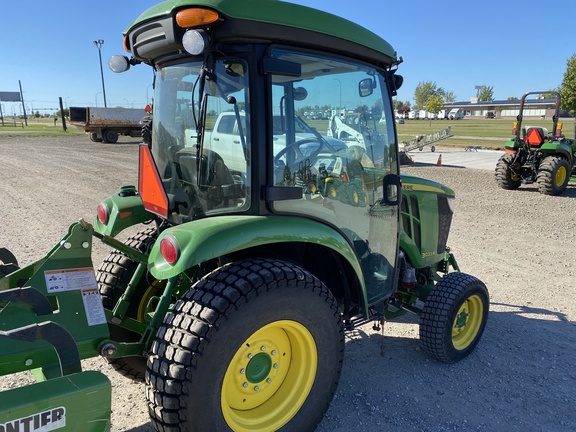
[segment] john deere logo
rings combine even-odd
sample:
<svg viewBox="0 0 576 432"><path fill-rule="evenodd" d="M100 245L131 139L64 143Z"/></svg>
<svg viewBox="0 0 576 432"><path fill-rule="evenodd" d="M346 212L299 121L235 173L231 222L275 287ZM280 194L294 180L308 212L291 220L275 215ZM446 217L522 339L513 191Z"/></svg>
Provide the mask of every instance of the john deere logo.
<svg viewBox="0 0 576 432"><path fill-rule="evenodd" d="M0 425L0 432L47 432L62 428L66 426L66 410L63 406L35 414L30 416L9 421Z"/></svg>

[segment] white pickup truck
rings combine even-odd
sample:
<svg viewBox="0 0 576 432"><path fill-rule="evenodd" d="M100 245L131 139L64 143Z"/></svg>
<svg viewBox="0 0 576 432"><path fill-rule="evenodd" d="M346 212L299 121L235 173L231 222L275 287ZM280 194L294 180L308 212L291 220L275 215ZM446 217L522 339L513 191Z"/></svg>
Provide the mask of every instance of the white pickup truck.
<svg viewBox="0 0 576 432"><path fill-rule="evenodd" d="M224 160L228 169L246 174L248 165L246 143L246 131L245 116L242 112L239 115L242 124L239 126L235 112L231 111L227 111L219 114L212 130L205 130L204 134L203 145L203 149L213 151L220 155ZM186 136L185 147L195 147L197 143L197 133L195 129L186 129Z"/></svg>
<svg viewBox="0 0 576 432"><path fill-rule="evenodd" d="M237 115L234 111L226 111L219 114L211 130L206 129L204 133L203 148L215 152L221 156L230 170L246 174L249 161L246 121L245 113L241 112ZM305 124L297 123L300 127L295 133L297 142L304 142L297 150L304 155L313 153L321 144L316 135ZM279 154L286 146L286 135L281 126L281 117L277 115L274 119L274 155ZM197 142L197 134L195 129L186 129L185 147L195 147ZM336 144L336 148L343 146L342 142L330 137L322 137L332 145ZM238 125L238 118L242 120Z"/></svg>

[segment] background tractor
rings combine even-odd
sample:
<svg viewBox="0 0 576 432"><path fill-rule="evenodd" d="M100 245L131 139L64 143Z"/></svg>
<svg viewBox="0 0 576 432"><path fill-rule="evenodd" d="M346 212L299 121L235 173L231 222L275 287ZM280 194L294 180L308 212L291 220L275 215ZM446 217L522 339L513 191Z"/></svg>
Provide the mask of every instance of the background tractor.
<svg viewBox="0 0 576 432"><path fill-rule="evenodd" d="M523 184L529 184L536 183L540 193L551 195L560 195L566 188L572 176L576 175L576 140L567 138L562 135L562 125L559 121L559 114L561 98L559 92L528 92L521 97L520 104L520 110L513 128L514 137L505 143L506 152L498 161L495 170L495 179L500 188L512 190L517 189ZM556 100L555 112L552 119L552 130L538 126L523 126L523 116L527 95L540 95L546 93L555 94Z"/></svg>
<svg viewBox="0 0 576 432"><path fill-rule="evenodd" d="M396 71L401 61L387 41L348 21L316 10L279 1L252 0L250 8L235 0L170 0L145 11L126 29L124 43L131 57L115 56L108 62L115 73L146 64L154 69L154 108L139 154L139 186L125 186L99 204L94 223L76 222L62 240L39 262L20 268L11 254L4 250L0 270L0 374L32 370L39 383L0 393L0 425L11 431L35 421L73 430L108 430L110 409L110 381L102 373L81 370L80 359L102 355L120 374L145 382L151 424L159 431L268 431L277 430L310 431L321 421L337 387L344 358L344 333L369 322L376 326L405 313L418 314L423 350L436 360L451 363L471 354L480 340L488 317L489 293L481 280L461 272L447 244L453 213L454 191L440 184L400 173L392 98L403 81ZM335 99L330 87L354 108L367 107L378 122L367 128L368 116L358 116L362 146L321 134L297 115L304 106L329 106ZM311 191L302 172L314 179L322 165L337 195L356 187L357 198L342 200ZM94 275L91 251L93 237L113 249ZM115 237L132 226L140 230L123 243Z"/></svg>

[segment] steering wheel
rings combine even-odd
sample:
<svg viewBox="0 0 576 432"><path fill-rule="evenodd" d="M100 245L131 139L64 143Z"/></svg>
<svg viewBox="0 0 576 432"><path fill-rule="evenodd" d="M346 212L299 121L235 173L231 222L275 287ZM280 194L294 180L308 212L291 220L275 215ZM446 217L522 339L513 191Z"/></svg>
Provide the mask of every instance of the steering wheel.
<svg viewBox="0 0 576 432"><path fill-rule="evenodd" d="M306 159L315 159L319 154L322 150L324 146L323 140L317 137L310 137L298 140L290 144L281 150L274 158L274 165L277 166L281 163L280 159L284 156L290 151L294 152L295 159L290 164L298 164ZM317 149L310 154L306 155L301 151L301 146L312 142L316 142L319 144Z"/></svg>

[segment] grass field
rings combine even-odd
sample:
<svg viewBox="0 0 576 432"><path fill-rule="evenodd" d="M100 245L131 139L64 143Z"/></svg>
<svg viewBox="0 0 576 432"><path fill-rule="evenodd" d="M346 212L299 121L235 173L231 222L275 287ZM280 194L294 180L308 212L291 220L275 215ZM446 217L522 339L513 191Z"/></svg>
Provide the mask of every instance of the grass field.
<svg viewBox="0 0 576 432"><path fill-rule="evenodd" d="M419 135L423 135L435 132L451 126L451 138L441 141L439 145L455 147L477 146L496 149L502 148L506 140L512 137L512 131L513 119L464 119L462 120L406 120L404 124L397 124L398 141L407 141ZM53 119L28 119L28 126L22 127L20 123L14 126L11 120L6 119L4 128L0 125L0 139L4 136L52 136L78 134L83 134L84 130L68 125L68 131L63 130L61 120L54 126ZM328 120L306 120L309 125L324 134L328 127ZM563 132L565 136L572 137L574 133L574 119L561 119L564 125ZM552 120L534 120L530 119L524 121L524 125L542 126L552 130Z"/></svg>
<svg viewBox="0 0 576 432"><path fill-rule="evenodd" d="M67 131L63 130L61 119L58 119L57 124L54 126L54 119L49 118L31 119L27 119L28 126L24 125L24 119L16 119L16 125L12 118L5 118L3 127L0 121L0 138L4 136L58 136L84 134L83 130L67 124Z"/></svg>
<svg viewBox="0 0 576 432"><path fill-rule="evenodd" d="M451 125L451 132L452 138L442 141L440 145L445 146L464 147L473 145L488 148L498 149L504 147L504 142L513 136L512 132L514 120L510 119L465 119L461 120L406 120L404 124L397 124L397 130L399 141L406 141L411 139L418 135L428 134L445 128ZM551 132L553 127L552 120L528 119L524 119L523 125L538 126L545 127ZM563 119L563 133L568 137L572 137L574 126L574 119Z"/></svg>

